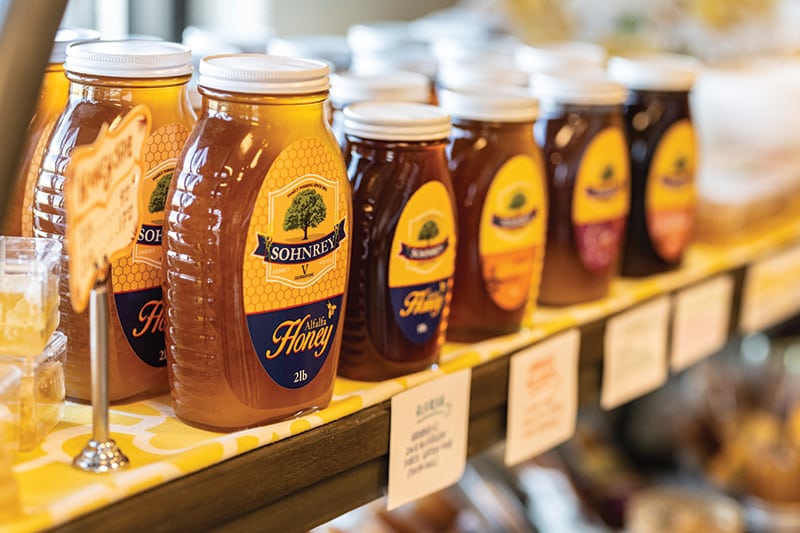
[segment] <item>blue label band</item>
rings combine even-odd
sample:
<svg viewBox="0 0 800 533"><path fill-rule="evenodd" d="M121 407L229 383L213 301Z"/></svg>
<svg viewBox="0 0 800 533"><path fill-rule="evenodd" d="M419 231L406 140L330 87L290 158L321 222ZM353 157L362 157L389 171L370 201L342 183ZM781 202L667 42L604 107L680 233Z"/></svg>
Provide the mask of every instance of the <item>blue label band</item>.
<svg viewBox="0 0 800 533"><path fill-rule="evenodd" d="M400 255L410 260L428 260L433 259L443 254L449 246L449 239L445 239L443 242L433 245L422 247L414 246L403 243L401 243L401 248Z"/></svg>
<svg viewBox="0 0 800 533"><path fill-rule="evenodd" d="M311 262L330 254L338 249L341 241L346 237L345 230L345 218L340 223L336 224L333 231L321 238L307 243L296 244L278 243L273 241L268 237L257 233L258 245L253 254L264 258L265 262L277 264L299 264Z"/></svg>
<svg viewBox="0 0 800 533"><path fill-rule="evenodd" d="M161 246L163 230L162 225L146 225L141 225L139 234L136 243L140 245L146 245Z"/></svg>
<svg viewBox="0 0 800 533"><path fill-rule="evenodd" d="M512 216L507 216L493 215L491 220L492 226L510 230L519 229L529 224L537 215L539 209L533 209L531 212Z"/></svg>
<svg viewBox="0 0 800 533"><path fill-rule="evenodd" d="M114 299L121 326L132 349L143 362L154 367L161 367L166 366L164 331L165 324L164 310L161 287L157 287L143 290L114 294Z"/></svg>
<svg viewBox="0 0 800 533"><path fill-rule="evenodd" d="M424 284L411 286L390 288L390 297L396 320L403 334L413 343L422 344L428 341L437 333L445 305L448 289L448 283L446 279Z"/></svg>
<svg viewBox="0 0 800 533"><path fill-rule="evenodd" d="M276 383L285 388L292 389L299 389L311 382L322 368L329 354L335 338L341 312L342 294L324 300L296 307L263 313L255 313L247 316L247 323L254 349L263 368Z"/></svg>

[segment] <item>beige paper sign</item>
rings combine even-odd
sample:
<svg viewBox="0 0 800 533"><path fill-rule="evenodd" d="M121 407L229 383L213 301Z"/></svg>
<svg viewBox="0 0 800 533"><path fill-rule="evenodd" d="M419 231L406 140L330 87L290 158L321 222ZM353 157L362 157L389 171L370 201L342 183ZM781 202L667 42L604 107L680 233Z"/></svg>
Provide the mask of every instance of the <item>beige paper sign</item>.
<svg viewBox="0 0 800 533"><path fill-rule="evenodd" d="M575 431L578 407L578 371L580 340L580 333L573 329L521 350L510 358L508 410L505 455L505 464L511 466L538 455L569 439Z"/></svg>
<svg viewBox="0 0 800 533"><path fill-rule="evenodd" d="M151 127L151 114L145 106L137 106L118 123L109 128L104 125L93 144L74 148L66 173L64 196L67 220L66 229L66 247L70 258L69 279L72 306L79 313L86 308L91 289L107 268L112 259L128 250L135 240L139 220L138 203L139 182L143 173L142 152Z"/></svg>
<svg viewBox="0 0 800 533"><path fill-rule="evenodd" d="M681 291L674 297L673 325L670 363L673 371L680 371L692 365L723 347L728 337L731 304L733 295L734 280L730 274L725 274Z"/></svg>
<svg viewBox="0 0 800 533"><path fill-rule="evenodd" d="M745 333L753 333L775 325L797 313L800 309L800 253L800 244L773 255L754 264L749 267L743 291L740 329Z"/></svg>
<svg viewBox="0 0 800 533"><path fill-rule="evenodd" d="M612 409L647 393L661 386L668 378L667 363L667 339L670 311L670 299L666 296L661 296L611 318L607 321L604 342L604 362L601 389L601 408Z"/></svg>
<svg viewBox="0 0 800 533"><path fill-rule="evenodd" d="M394 396L391 401L391 418L387 505L389 510L447 487L457 482L463 474L466 463L471 373L470 368L453 374L446 375Z"/></svg>

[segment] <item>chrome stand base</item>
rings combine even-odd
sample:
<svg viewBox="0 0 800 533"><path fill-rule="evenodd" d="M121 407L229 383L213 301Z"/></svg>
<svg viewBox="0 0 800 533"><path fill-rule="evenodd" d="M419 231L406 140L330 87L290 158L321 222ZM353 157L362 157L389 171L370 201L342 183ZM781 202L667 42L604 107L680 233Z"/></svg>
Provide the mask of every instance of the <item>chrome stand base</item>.
<svg viewBox="0 0 800 533"><path fill-rule="evenodd" d="M80 454L73 459L73 465L82 470L95 473L105 473L119 470L128 465L129 461L122 451L118 448L114 440L109 440L105 442L98 442L92 439L87 444Z"/></svg>

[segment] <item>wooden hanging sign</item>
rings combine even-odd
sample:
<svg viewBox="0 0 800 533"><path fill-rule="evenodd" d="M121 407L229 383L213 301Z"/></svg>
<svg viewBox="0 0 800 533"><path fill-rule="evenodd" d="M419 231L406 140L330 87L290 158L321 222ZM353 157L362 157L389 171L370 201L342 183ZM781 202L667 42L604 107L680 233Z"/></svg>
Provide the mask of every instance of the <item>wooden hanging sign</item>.
<svg viewBox="0 0 800 533"><path fill-rule="evenodd" d="M66 171L64 194L67 221L65 243L69 258L69 285L72 306L79 313L87 307L91 290L97 281L105 277L109 264L114 258L127 252L135 240L139 220L138 205L138 188L143 172L142 155L145 142L149 135L152 120L150 112L145 106L137 106L121 119L110 126L104 125L93 143L75 148Z"/></svg>

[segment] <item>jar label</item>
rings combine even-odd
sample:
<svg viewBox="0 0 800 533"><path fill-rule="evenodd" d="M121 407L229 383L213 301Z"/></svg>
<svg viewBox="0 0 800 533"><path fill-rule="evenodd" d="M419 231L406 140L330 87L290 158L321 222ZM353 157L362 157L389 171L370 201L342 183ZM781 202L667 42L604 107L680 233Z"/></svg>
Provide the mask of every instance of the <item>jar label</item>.
<svg viewBox="0 0 800 533"><path fill-rule="evenodd" d="M162 229L166 196L177 161L176 157L182 149L189 132L183 125L170 124L160 128L151 134L145 144L142 157L142 164L145 171L140 181L138 196L139 228L131 252L113 262L111 272L115 306L122 329L131 348L144 363L155 367L166 366L164 331L163 301L161 287Z"/></svg>
<svg viewBox="0 0 800 533"><path fill-rule="evenodd" d="M625 221L629 210L630 184L630 170L627 145L623 131L619 128L609 127L598 133L586 148L576 177L573 195L572 214L576 246L583 265L591 272L600 272L612 266L617 260L624 235Z"/></svg>
<svg viewBox="0 0 800 533"><path fill-rule="evenodd" d="M528 156L518 155L507 161L496 174L487 192L481 216L479 239L479 250L483 280L488 293L496 305L502 309L510 311L524 306L530 294L531 285L538 286L542 260L547 216L543 172L534 159ZM540 268L535 268L538 261Z"/></svg>
<svg viewBox="0 0 800 533"><path fill-rule="evenodd" d="M684 119L673 124L663 135L653 155L648 174L645 196L646 224L652 245L657 255L666 262L674 262L679 260L690 241L693 229L695 205L696 201L695 172L697 159L695 133L690 120Z"/></svg>
<svg viewBox="0 0 800 533"><path fill-rule="evenodd" d="M456 242L454 213L450 196L443 183L436 181L426 183L414 192L405 205L397 223L392 243L388 269L390 298L397 322L404 335L413 343L422 344L441 332L441 328L446 324L446 316L449 311L450 292L455 265Z"/></svg>
<svg viewBox="0 0 800 533"><path fill-rule="evenodd" d="M248 227L243 267L243 303L252 344L262 367L274 382L287 389L297 389L309 384L321 370L331 351L339 326L349 260L349 189L334 177L344 174L340 155L317 138L306 138L292 144L275 159L261 186Z"/></svg>

